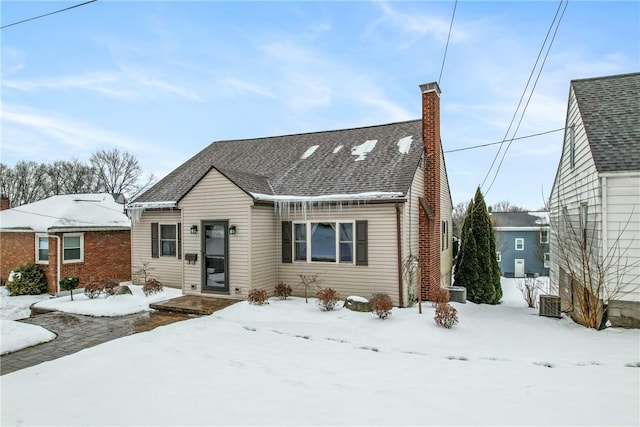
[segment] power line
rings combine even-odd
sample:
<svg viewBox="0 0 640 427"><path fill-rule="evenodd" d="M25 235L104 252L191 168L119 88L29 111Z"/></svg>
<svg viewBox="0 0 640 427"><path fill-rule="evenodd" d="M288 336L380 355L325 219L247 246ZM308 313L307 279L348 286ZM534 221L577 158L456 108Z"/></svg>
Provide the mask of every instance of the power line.
<svg viewBox="0 0 640 427"><path fill-rule="evenodd" d="M44 17L59 13L82 6L98 1L99 0L90 0L83 3L72 6L52 12L37 16L19 21L9 24L0 27L0 30L9 27L24 23Z"/></svg>
<svg viewBox="0 0 640 427"><path fill-rule="evenodd" d="M537 75L533 86L519 120L516 129L513 134L515 136L519 129L530 101L532 97L540 77L543 69L556 36L561 22L568 5L568 0L567 0L561 14L556 26L552 37ZM513 141L513 137L504 151L491 183L485 192L485 194L489 192L493 185L497 177L506 155ZM563 4L561 0L559 7Z"/></svg>
<svg viewBox="0 0 640 427"><path fill-rule="evenodd" d="M448 34L445 49L442 63L440 73L438 80L438 84L440 84L441 79L443 72L444 67L448 49L453 24L456 10L457 6L457 0L455 0L454 5L454 7L451 20Z"/></svg>
<svg viewBox="0 0 640 427"><path fill-rule="evenodd" d="M500 141L482 144L471 146L454 149L443 151L443 153L451 153L469 150L479 148L500 144L504 144L505 140ZM511 141L526 139L543 135L560 131L566 129L563 127L538 133L515 138L512 138Z"/></svg>

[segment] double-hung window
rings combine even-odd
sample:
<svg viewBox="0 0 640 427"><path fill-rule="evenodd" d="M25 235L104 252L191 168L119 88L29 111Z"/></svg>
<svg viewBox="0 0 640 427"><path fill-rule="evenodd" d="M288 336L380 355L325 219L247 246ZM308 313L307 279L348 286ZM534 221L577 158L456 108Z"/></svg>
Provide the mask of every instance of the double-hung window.
<svg viewBox="0 0 640 427"><path fill-rule="evenodd" d="M35 235L35 246L36 264L49 264L49 237L46 235Z"/></svg>
<svg viewBox="0 0 640 427"><path fill-rule="evenodd" d="M294 223L294 260L297 261L354 263L354 226L353 222L305 222L303 223Z"/></svg>
<svg viewBox="0 0 640 427"><path fill-rule="evenodd" d="M545 244L549 243L549 231L547 230L541 230L540 233L540 243Z"/></svg>
<svg viewBox="0 0 640 427"><path fill-rule="evenodd" d="M523 251L524 249L524 238L515 238L515 250L519 251Z"/></svg>
<svg viewBox="0 0 640 427"><path fill-rule="evenodd" d="M67 233L63 235L63 262L65 263L84 262L84 235L81 233Z"/></svg>
<svg viewBox="0 0 640 427"><path fill-rule="evenodd" d="M177 246L177 228L175 224L160 224L160 256L170 256L175 257L177 252L176 250Z"/></svg>
<svg viewBox="0 0 640 427"><path fill-rule="evenodd" d="M550 253L544 253L544 265L543 263L544 268L550 268Z"/></svg>

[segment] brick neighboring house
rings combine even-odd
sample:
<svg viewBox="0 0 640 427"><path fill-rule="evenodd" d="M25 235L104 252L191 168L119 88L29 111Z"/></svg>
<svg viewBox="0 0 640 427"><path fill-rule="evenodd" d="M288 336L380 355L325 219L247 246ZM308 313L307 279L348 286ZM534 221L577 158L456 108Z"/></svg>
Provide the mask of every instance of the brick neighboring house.
<svg viewBox="0 0 640 427"><path fill-rule="evenodd" d="M0 211L0 278L6 282L11 270L23 263L36 263L41 265L47 277L49 293L56 293L58 289L58 281L65 276L79 276L81 287L91 281L116 278L122 281L131 280L131 254L130 221L124 212L124 205L112 195L105 194L74 194L53 196L40 201ZM58 247L63 255L58 257Z"/></svg>
<svg viewBox="0 0 640 427"><path fill-rule="evenodd" d="M344 297L355 295L369 297L374 293L387 293L396 305L405 306L417 298L417 278L409 281L402 267L410 255L420 255L423 290L451 284L452 249L451 238L452 205L440 137L440 91L437 83L421 85L422 119L366 127L252 139L213 142L128 205L128 211L132 219L132 256L134 265L148 263L157 278L166 286L182 288L184 294L236 298L246 297L252 289L263 289L272 294L276 283L285 281L300 295L300 275L318 274L320 287L333 287Z"/></svg>

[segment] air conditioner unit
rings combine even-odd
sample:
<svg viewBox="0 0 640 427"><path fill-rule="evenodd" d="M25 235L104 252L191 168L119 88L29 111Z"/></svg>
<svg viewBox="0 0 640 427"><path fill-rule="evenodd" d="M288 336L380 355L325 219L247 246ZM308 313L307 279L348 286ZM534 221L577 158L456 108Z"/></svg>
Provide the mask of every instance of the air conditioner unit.
<svg viewBox="0 0 640 427"><path fill-rule="evenodd" d="M553 317L560 318L561 316L561 301L559 296L555 295L539 295L539 316Z"/></svg>

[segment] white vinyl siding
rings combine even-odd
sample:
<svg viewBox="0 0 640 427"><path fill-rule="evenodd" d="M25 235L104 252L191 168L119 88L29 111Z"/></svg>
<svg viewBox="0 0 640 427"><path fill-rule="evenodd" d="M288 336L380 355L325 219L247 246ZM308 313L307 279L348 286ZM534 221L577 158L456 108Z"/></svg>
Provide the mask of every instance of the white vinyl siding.
<svg viewBox="0 0 640 427"><path fill-rule="evenodd" d="M447 231L451 231L452 225L453 207L450 192L449 184L447 176L444 157L441 153L440 166L440 211L441 221L445 221L447 224ZM452 272L453 256L451 240L452 240L452 236L450 232L447 232L447 243L444 250L441 251L440 258L441 286L450 286L452 282Z"/></svg>
<svg viewBox="0 0 640 427"><path fill-rule="evenodd" d="M284 215L281 221L304 222L318 222L322 221L333 222L363 220L368 221L368 266L361 266L349 263L298 262L288 263L279 263L279 279L292 287L295 295L301 295L300 275L319 274L319 287L333 287L344 297L358 295L368 298L374 293L384 293L389 295L397 306L398 302L398 260L396 226L396 213L395 204L370 204L372 205L344 206L339 209L334 207L327 209L320 208L307 210L306 217L299 211L288 216ZM277 245L278 259L281 260L281 245ZM278 241L281 241L281 227L278 227Z"/></svg>
<svg viewBox="0 0 640 427"><path fill-rule="evenodd" d="M142 215L139 223L132 226L131 234L132 256L132 267L134 283L141 284L140 280L135 276L135 272L146 262L153 277L160 281L165 286L173 288L181 288L183 283L182 276L182 260L175 257L162 256L158 258L153 258L151 251L152 244L151 239L151 223L168 224L176 224L181 222L181 214L179 210L146 210Z"/></svg>
<svg viewBox="0 0 640 427"><path fill-rule="evenodd" d="M198 182L180 202L179 206L182 211L183 241L183 253L195 253L199 255L196 264L184 264L184 292L188 294L200 294L202 282L201 245L202 221L228 221L229 226L236 226L236 234L228 236L228 268L229 292L232 297L245 297L251 285L250 280L250 272L252 268L250 253L251 244L250 213L253 203L252 198L214 168L203 179ZM189 230L193 224L198 226L198 234L190 234ZM240 293L234 292L237 287Z"/></svg>

